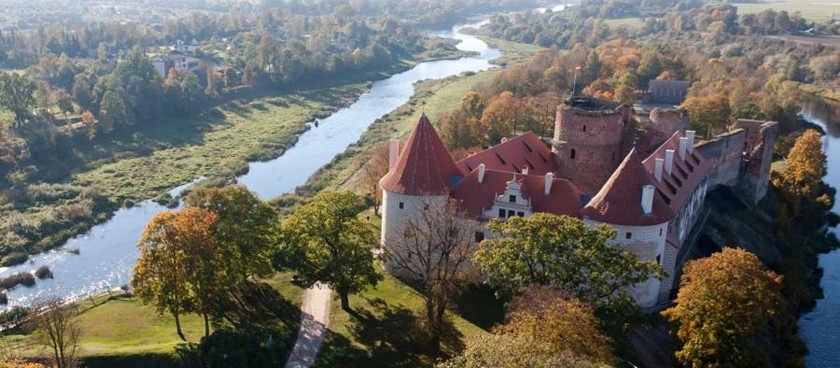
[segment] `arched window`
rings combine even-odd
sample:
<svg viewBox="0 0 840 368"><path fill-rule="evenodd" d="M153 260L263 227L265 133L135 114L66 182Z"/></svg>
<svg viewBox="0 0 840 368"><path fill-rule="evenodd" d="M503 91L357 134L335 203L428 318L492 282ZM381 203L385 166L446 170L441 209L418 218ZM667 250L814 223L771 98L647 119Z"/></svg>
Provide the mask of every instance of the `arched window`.
<svg viewBox="0 0 840 368"><path fill-rule="evenodd" d="M570 152L570 159L575 159L576 155L576 151L575 149L571 149Z"/></svg>

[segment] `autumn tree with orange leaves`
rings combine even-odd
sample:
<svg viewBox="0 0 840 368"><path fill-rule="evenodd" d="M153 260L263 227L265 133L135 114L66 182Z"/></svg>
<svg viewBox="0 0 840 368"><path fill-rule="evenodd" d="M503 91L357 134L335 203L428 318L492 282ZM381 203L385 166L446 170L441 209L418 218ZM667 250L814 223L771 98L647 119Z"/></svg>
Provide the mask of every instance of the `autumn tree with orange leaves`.
<svg viewBox="0 0 840 368"><path fill-rule="evenodd" d="M726 248L721 252L710 257L691 261L685 265L678 294L674 306L661 313L676 327L676 334L683 346L676 352L676 357L683 365L693 367L734 367L761 366L762 354L747 342L749 338L767 326L770 318L782 309L781 293L782 277L766 269L755 255L742 249Z"/></svg>
<svg viewBox="0 0 840 368"><path fill-rule="evenodd" d="M217 215L205 209L199 208L188 208L177 212L162 212L157 214L149 221L137 245L141 254L134 268L131 282L135 294L145 303L152 303L159 314L171 313L175 319L177 332L182 341L186 339L181 329L179 316L184 313L198 313L204 317L205 327L205 336L209 335L209 315L214 314L218 307L218 296L227 294L222 290L225 283L224 267L220 267L221 254L216 250L216 240L210 228L217 221Z"/></svg>

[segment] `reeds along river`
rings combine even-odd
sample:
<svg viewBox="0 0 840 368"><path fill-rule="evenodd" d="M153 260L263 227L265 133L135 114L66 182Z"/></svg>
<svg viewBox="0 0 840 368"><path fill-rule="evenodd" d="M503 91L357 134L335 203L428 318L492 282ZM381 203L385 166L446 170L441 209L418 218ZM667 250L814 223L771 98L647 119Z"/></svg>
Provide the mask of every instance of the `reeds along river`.
<svg viewBox="0 0 840 368"><path fill-rule="evenodd" d="M362 96L353 104L322 120L301 136L297 144L278 158L267 162L251 163L250 172L237 179L265 200L290 191L302 184L320 167L330 162L335 155L342 152L360 137L376 119L405 103L414 92L413 83L427 79L438 79L466 72L475 72L492 68L489 62L502 54L475 37L458 33L459 28L481 25L477 24L455 27L450 32L441 32L434 35L461 40L458 49L475 52L477 56L457 59L422 63L407 71L373 83L370 91ZM7 291L9 303L3 309L18 305L29 305L35 298L57 297L73 299L84 298L89 294L128 284L133 266L139 255L136 244L146 224L156 213L170 209L148 200L133 207L118 210L110 220L94 227L87 234L69 239L64 248L81 250L78 255L59 250L51 251L32 257L31 262L0 270L0 279L15 273L34 271L45 264L53 270L54 279L37 280L35 287L18 287ZM176 195L187 186L173 189L171 194Z"/></svg>
<svg viewBox="0 0 840 368"><path fill-rule="evenodd" d="M836 250L827 254L820 255L819 262L824 271L821 283L824 293L824 298L818 301L814 310L802 316L799 321L800 333L808 345L809 353L806 357L806 363L807 367L826 368L832 368L840 366L840 250ZM822 127L827 133L823 139L823 147L828 159L827 166L827 176L823 179L834 188L840 188L840 104L832 104L826 101L814 98L808 98L803 101L802 115L809 121ZM840 213L840 206L836 199L832 212Z"/></svg>

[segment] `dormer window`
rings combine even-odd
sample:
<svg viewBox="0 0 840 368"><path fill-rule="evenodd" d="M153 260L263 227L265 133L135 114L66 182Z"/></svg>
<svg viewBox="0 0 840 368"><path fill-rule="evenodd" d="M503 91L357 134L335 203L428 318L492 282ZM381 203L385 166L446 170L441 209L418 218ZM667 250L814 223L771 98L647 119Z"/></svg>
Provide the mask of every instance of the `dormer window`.
<svg viewBox="0 0 840 368"><path fill-rule="evenodd" d="M516 195L509 195L509 202L512 203L516 203Z"/></svg>

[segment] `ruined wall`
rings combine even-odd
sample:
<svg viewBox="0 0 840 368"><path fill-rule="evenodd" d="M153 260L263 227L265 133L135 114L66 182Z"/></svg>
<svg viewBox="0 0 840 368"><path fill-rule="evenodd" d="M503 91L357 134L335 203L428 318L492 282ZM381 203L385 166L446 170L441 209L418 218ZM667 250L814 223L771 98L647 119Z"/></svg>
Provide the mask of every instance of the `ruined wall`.
<svg viewBox="0 0 840 368"><path fill-rule="evenodd" d="M773 148L778 135L778 123L770 121L738 120L734 126L745 130L746 136L744 149L746 162L745 162L739 186L742 191L755 203L762 199L766 194L769 184L769 173L773 158Z"/></svg>
<svg viewBox="0 0 840 368"><path fill-rule="evenodd" d="M656 148L673 135L673 133L678 131L685 133L688 126L689 118L686 110L682 108L668 109L664 109L654 108L650 114L650 125L647 133L650 146Z"/></svg>
<svg viewBox="0 0 840 368"><path fill-rule="evenodd" d="M745 130L738 129L721 135L711 140L701 142L695 145L695 149L699 151L710 164L710 168L707 174L708 181L708 187L711 189L719 185L724 185L734 187L738 186L742 162L742 152L744 145L746 134Z"/></svg>
<svg viewBox="0 0 840 368"><path fill-rule="evenodd" d="M629 149L626 141L632 136L633 125L630 121L630 108L623 104L615 109L592 111L562 104L558 109L552 150L556 154L558 169L558 177L569 179L587 194L595 194L614 171Z"/></svg>

